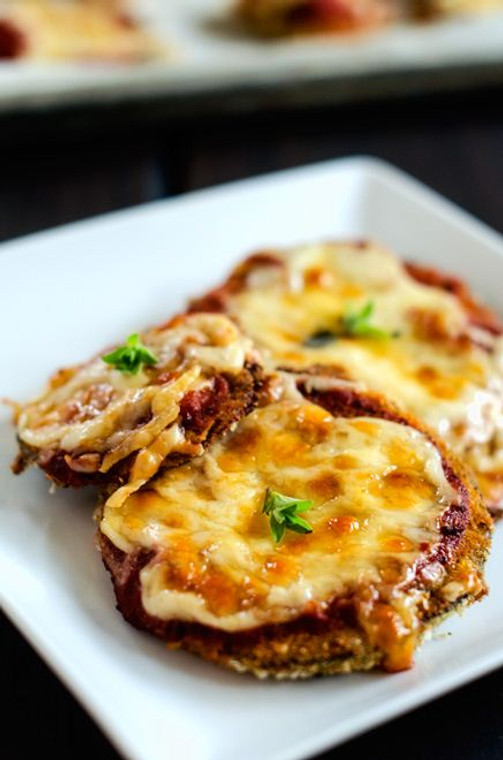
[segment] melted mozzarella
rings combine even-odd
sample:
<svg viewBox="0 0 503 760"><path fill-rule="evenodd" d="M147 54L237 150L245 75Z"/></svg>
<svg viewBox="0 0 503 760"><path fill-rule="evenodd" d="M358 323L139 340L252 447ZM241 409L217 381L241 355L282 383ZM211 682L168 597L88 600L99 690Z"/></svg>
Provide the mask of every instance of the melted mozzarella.
<svg viewBox="0 0 503 760"><path fill-rule="evenodd" d="M267 35L280 35L302 31L344 31L382 24L398 17L399 13L399 6L391 0L346 0L321 4L315 0L264 0L240 0L237 4L237 13L246 23L251 25L258 31Z"/></svg>
<svg viewBox="0 0 503 760"><path fill-rule="evenodd" d="M134 452L138 452L132 468L128 490L117 493L113 498L119 500L154 475L165 457L172 452L200 454L203 448L187 442L178 421L181 401L188 393L210 387L215 373L237 374L242 371L252 351L250 340L244 337L231 321L222 315L197 314L179 318L169 326L153 329L142 335L142 341L158 358L157 364L134 375L121 372L98 357L86 364L57 373L48 391L33 402L23 407L18 417L18 436L26 445L41 450L62 450L77 458L91 454L99 456L99 471L104 473Z"/></svg>
<svg viewBox="0 0 503 760"><path fill-rule="evenodd" d="M435 428L458 453L467 457L475 470L484 472L493 485L485 489L493 504L496 484L501 483L500 499L503 505L503 338L497 339L482 330L486 348L469 339L472 332L464 308L454 296L438 288L425 286L411 278L398 260L387 251L377 247L358 249L351 245L331 244L298 248L278 256L283 259L284 267L264 267L251 271L244 291L231 296L229 310L245 330L268 354L272 365L304 368L314 364L335 365L349 378L360 381L398 402ZM349 308L356 311L371 300L376 308L371 323L399 336L388 340L341 338L317 349L303 343L317 331L336 327L338 318Z"/></svg>
<svg viewBox="0 0 503 760"><path fill-rule="evenodd" d="M503 0L426 0L425 5L426 10L433 14L451 15L460 13L489 11L499 9L503 9Z"/></svg>
<svg viewBox="0 0 503 760"><path fill-rule="evenodd" d="M415 560L438 540L438 517L457 497L446 478L439 453L423 434L412 428L377 418L336 419L322 408L290 394L244 418L235 430L188 464L166 472L126 500L119 510L106 504L100 530L125 553L140 549L152 550L155 556L141 572L142 603L147 613L165 620L178 619L201 623L228 631L237 631L264 624L291 620L314 608L319 609L337 595L385 583L395 589L392 603L412 631L414 596L399 593L398 588L410 576ZM302 535L287 531L280 545L273 543L268 519L262 512L267 487L289 496L313 501L310 509L302 515L313 528L312 534Z"/></svg>
<svg viewBox="0 0 503 760"><path fill-rule="evenodd" d="M160 54L160 46L146 33L130 22L127 23L123 5L116 0L0 0L0 19L6 18L13 22L24 34L27 40L26 55L33 58L56 59L90 59L135 61L151 58Z"/></svg>

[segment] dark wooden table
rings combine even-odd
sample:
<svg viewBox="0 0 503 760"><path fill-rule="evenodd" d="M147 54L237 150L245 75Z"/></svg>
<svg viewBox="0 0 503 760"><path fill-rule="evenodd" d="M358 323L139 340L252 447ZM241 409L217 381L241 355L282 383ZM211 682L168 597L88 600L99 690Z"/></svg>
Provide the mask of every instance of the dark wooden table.
<svg viewBox="0 0 503 760"><path fill-rule="evenodd" d="M4 118L0 123L2 154L0 177L0 241L59 224L194 189L289 166L354 154L373 154L402 166L503 233L503 90L493 89L480 92L459 92L448 96L420 97L344 107L260 113L217 113L200 118L175 118L166 104L91 111L77 110L59 114ZM402 760L503 760L503 669L324 755L324 760L364 758ZM104 760L119 760L116 752L75 701L6 620L2 626L3 681L7 704L3 714L2 747L7 750L3 757L24 760L35 756L61 760L82 757Z"/></svg>

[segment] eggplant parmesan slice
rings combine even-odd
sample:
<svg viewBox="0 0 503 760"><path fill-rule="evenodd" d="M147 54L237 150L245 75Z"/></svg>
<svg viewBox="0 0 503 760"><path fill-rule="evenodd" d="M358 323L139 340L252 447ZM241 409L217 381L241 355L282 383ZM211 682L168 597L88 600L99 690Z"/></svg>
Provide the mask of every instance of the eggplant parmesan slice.
<svg viewBox="0 0 503 760"><path fill-rule="evenodd" d="M264 36L280 36L292 34L320 32L347 32L379 26L398 17L400 4L397 0L239 0L236 9L236 15L247 27Z"/></svg>
<svg viewBox="0 0 503 760"><path fill-rule="evenodd" d="M429 18L446 17L456 15L470 13L472 14L503 9L503 0L411 0L411 7L417 16Z"/></svg>
<svg viewBox="0 0 503 760"><path fill-rule="evenodd" d="M482 571L490 539L491 519L460 463L425 428L378 396L333 379L285 375L275 398L243 418L234 430L212 444L201 457L177 468L165 471L117 508L109 502L99 511L99 540L103 560L112 577L119 610L130 623L165 640L170 648L183 648L222 665L262 677L297 678L381 667L390 672L411 667L414 650L427 630L451 611L486 594ZM309 533L286 530L281 540L273 536L264 508L271 493L300 502Z"/></svg>
<svg viewBox="0 0 503 760"><path fill-rule="evenodd" d="M402 263L388 251L373 243L332 243L299 247L288 251L263 251L241 262L224 284L193 303L192 307L224 312L232 316L265 353L272 366L299 369L322 364L348 379L361 381L370 389L383 393L435 429L472 468L488 505L496 513L503 508L503 325L496 315L476 302L466 285L458 279L418 265Z"/></svg>
<svg viewBox="0 0 503 760"><path fill-rule="evenodd" d="M52 379L48 390L38 399L21 407L17 413L17 430L21 451L13 466L14 472L19 473L29 464L38 464L57 485L70 486L93 484L121 486L112 498L117 502L152 477L162 466L175 464L202 453L204 446L234 424L256 405L262 388L262 371L258 355L233 322L222 314L194 314L175 317L165 325L151 329L140 336L142 345L155 358L155 362L137 368L136 374L125 371L97 356L87 363L59 371Z"/></svg>
<svg viewBox="0 0 503 760"><path fill-rule="evenodd" d="M24 58L75 61L88 61L92 60L129 63L149 60L162 54L161 45L150 36L127 11L125 0L0 0L0 59Z"/></svg>
<svg viewBox="0 0 503 760"><path fill-rule="evenodd" d="M235 10L235 15L247 28L262 36L277 37L315 33L348 32L375 28L401 19L414 20L427 18L432 19L470 13L479 13L503 9L503 0L238 0Z"/></svg>

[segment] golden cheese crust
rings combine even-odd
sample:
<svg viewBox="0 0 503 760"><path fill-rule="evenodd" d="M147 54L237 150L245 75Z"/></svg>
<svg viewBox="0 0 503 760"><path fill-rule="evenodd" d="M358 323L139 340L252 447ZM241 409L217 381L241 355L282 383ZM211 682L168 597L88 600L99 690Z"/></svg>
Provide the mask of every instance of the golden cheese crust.
<svg viewBox="0 0 503 760"><path fill-rule="evenodd" d="M236 15L247 27L264 36L279 36L320 32L348 32L377 27L399 16L399 3L395 0L239 0L236 9Z"/></svg>
<svg viewBox="0 0 503 760"><path fill-rule="evenodd" d="M123 0L68 0L64 3L57 0L0 0L0 59L24 58L75 61L88 61L92 60L129 63L149 60L160 56L163 52L160 44L153 39L127 11Z"/></svg>
<svg viewBox="0 0 503 760"><path fill-rule="evenodd" d="M120 513L106 505L100 512L99 542L105 564L112 576L119 610L130 623L165 640L170 648L183 648L219 664L262 677L297 678L381 667L390 672L410 667L415 647L428 629L453 610L479 599L486 593L482 570L490 542L491 519L465 470L428 429L381 397L329 379L305 375L282 380L282 395L242 420L235 431L213 445L198 462L163 475L125 503ZM255 498L265 486L276 488L286 480L297 495L313 497L313 508L305 514L314 524L311 535L291 534L275 547ZM171 506L182 492L187 494L183 516ZM229 502L226 489L233 487Z"/></svg>
<svg viewBox="0 0 503 760"><path fill-rule="evenodd" d="M497 514L503 507L503 327L499 317L475 299L466 284L457 278L427 267L401 262L388 251L370 242L306 245L286 251L272 250L259 252L238 265L225 283L192 303L192 307L227 313L250 335L269 360L269 366L304 370L314 365L329 367L342 377L363 383L366 387L389 396L394 401L434 428L472 468L489 507ZM374 310L367 334L345 333L339 329L345 313L363 311L366 305Z"/></svg>
<svg viewBox="0 0 503 760"><path fill-rule="evenodd" d="M151 366L144 366L137 374L127 373L104 361L101 354L84 364L60 370L52 379L47 390L37 399L18 408L16 419L20 453L13 465L13 471L18 474L31 464L37 464L57 485L78 487L89 484L121 486L114 497L118 499L135 490L164 466L174 466L201 453L204 447L234 424L257 404L262 391L263 375L260 359L248 338L244 338L236 326L224 316L211 314L175 317L166 324L142 333L141 342L153 352L158 362Z"/></svg>
<svg viewBox="0 0 503 760"><path fill-rule="evenodd" d="M417 15L429 18L444 17L462 14L475 14L503 9L503 0L413 0L412 3L414 11Z"/></svg>
<svg viewBox="0 0 503 760"><path fill-rule="evenodd" d="M372 29L403 19L415 20L427 18L431 19L470 13L480 13L503 9L503 0L410 0L406 2L398 0L238 0L235 10L235 15L245 27L259 35L267 37L279 37L318 33L344 33Z"/></svg>

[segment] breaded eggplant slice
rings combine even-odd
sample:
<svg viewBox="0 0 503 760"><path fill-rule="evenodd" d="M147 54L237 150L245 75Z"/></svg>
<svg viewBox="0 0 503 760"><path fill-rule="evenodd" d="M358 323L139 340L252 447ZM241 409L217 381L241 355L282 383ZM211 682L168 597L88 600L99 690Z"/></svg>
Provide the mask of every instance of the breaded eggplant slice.
<svg viewBox="0 0 503 760"><path fill-rule="evenodd" d="M237 18L249 30L259 35L268 37L330 32L349 32L378 27L399 17L401 8L399 0L239 0L236 5L235 14Z"/></svg>
<svg viewBox="0 0 503 760"><path fill-rule="evenodd" d="M134 374L105 362L101 354L84 364L61 370L52 378L48 390L38 399L21 407L17 415L17 430L21 451L13 466L14 472L19 473L29 464L37 464L56 484L64 486L80 486L88 484L123 486L116 498L122 498L154 475L161 466L175 464L201 454L205 445L233 425L256 405L262 386L262 370L258 354L233 322L223 315L201 313L176 317L165 325L151 329L141 335L141 342L156 358L155 364L143 366Z"/></svg>
<svg viewBox="0 0 503 760"><path fill-rule="evenodd" d="M411 0L412 11L416 16L429 18L446 17L465 14L479 14L499 10L503 10L503 0Z"/></svg>
<svg viewBox="0 0 503 760"><path fill-rule="evenodd" d="M348 242L305 246L283 251L266 251L252 256L239 265L224 284L193 303L192 307L228 313L269 357L272 366L299 369L317 365L329 366L343 377L364 382L368 389L382 393L435 429L473 470L489 508L496 514L503 509L503 326L498 316L477 302L464 282L433 269L403 262L377 244Z"/></svg>
<svg viewBox="0 0 503 760"><path fill-rule="evenodd" d="M71 62L88 62L139 63L166 56L162 44L153 38L131 14L123 0L27 0L0 0L0 59L22 59Z"/></svg>
<svg viewBox="0 0 503 760"><path fill-rule="evenodd" d="M161 474L115 509L109 502L99 510L99 541L103 560L112 577L119 609L128 622L165 640L170 648L181 648L238 671L249 671L260 677L299 678L380 667L392 673L412 666L414 651L426 632L453 610L484 597L483 566L490 542L491 518L462 466L425 427L378 396L326 377L285 375L274 400L254 410L199 458ZM283 497L301 501L303 525L313 532L299 534L288 527L279 541L266 506Z"/></svg>

